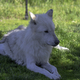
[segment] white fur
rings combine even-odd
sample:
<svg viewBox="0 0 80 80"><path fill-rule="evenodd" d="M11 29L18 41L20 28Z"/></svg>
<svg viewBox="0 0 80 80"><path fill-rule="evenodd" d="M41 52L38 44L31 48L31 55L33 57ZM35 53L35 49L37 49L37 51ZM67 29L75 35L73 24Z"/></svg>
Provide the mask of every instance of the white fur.
<svg viewBox="0 0 80 80"><path fill-rule="evenodd" d="M33 16L36 18L32 19L32 14L30 14L31 18L30 24L29 24L27 28L25 28L21 27L21 26L5 35L3 39L0 42L1 43L0 46L0 54L7 55L8 55L11 59L16 61L16 63L23 65L24 65L29 69L35 72L39 72L39 73L43 74L51 79L58 80L56 79L60 79L60 76L58 72L56 67L55 67L50 64L49 63L49 57L52 50L52 46L56 46L59 42L59 41L54 32L55 26L54 28L54 23L52 21L52 16L53 12L54 11L50 10L45 14L35 15ZM40 67L36 65L41 65L41 67ZM37 15L37 19L36 17ZM42 67L44 68L41 68Z"/></svg>

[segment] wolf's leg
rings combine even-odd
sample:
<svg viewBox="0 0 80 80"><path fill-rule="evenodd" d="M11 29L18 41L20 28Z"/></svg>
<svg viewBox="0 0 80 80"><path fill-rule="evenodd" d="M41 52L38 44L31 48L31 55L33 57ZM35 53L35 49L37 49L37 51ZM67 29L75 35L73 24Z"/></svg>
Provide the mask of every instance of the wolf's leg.
<svg viewBox="0 0 80 80"><path fill-rule="evenodd" d="M53 74L54 74L60 78L61 77L58 72L56 67L48 63L46 63L42 65L42 67L49 71Z"/></svg>
<svg viewBox="0 0 80 80"><path fill-rule="evenodd" d="M52 74L48 71L45 69L39 67L34 64L36 63L30 63L32 64L27 64L27 68L31 70L32 71L40 73L48 77L48 78L56 80L60 78L54 74Z"/></svg>
<svg viewBox="0 0 80 80"><path fill-rule="evenodd" d="M35 60L35 58L34 57L30 55L26 55L26 58L27 62L26 67L30 70L35 72L40 73L51 79L57 80L58 79L60 78L54 74L51 73L45 69L37 66Z"/></svg>
<svg viewBox="0 0 80 80"><path fill-rule="evenodd" d="M61 50L70 50L68 48L60 46L60 45L55 46L57 47L53 47L58 49Z"/></svg>

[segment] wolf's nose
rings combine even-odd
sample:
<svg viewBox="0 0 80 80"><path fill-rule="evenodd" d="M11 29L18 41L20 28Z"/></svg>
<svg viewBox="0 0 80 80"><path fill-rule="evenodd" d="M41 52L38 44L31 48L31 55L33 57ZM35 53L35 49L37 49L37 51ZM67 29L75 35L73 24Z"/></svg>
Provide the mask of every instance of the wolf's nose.
<svg viewBox="0 0 80 80"><path fill-rule="evenodd" d="M60 41L58 39L57 41L56 39L55 44L58 45Z"/></svg>

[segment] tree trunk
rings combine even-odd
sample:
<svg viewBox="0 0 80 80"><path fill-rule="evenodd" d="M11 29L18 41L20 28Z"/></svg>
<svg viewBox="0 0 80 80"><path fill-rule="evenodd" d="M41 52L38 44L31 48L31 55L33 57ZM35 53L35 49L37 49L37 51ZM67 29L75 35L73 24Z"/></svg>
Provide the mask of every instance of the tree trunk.
<svg viewBox="0 0 80 80"><path fill-rule="evenodd" d="M28 4L28 0L25 0L25 5L26 9L25 14L25 18L27 21L28 17L28 9L27 8Z"/></svg>

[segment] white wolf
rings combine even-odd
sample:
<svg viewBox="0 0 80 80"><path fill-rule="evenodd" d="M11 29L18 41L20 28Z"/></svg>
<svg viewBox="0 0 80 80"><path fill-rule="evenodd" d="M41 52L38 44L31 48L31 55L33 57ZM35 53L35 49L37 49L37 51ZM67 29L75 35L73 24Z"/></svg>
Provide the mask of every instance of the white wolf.
<svg viewBox="0 0 80 80"><path fill-rule="evenodd" d="M26 67L32 71L41 73L42 74L46 76L51 79L58 80L59 80L61 76L59 74L56 67L51 65L50 63L49 65L49 60L50 54L52 50L52 46L55 47L55 46L59 49L67 49L67 48L59 46L59 41L54 32L55 29L53 21L52 22L53 10L51 9L44 14L38 14L34 15L34 14L30 12L30 15L31 19L30 23L27 28L25 28L22 26L20 26L16 29L12 31L5 35L1 41L0 42L1 43L0 46L0 54L4 55L8 55L11 59L17 61L15 62L22 65L26 65ZM40 65L41 65L41 67L37 66Z"/></svg>

